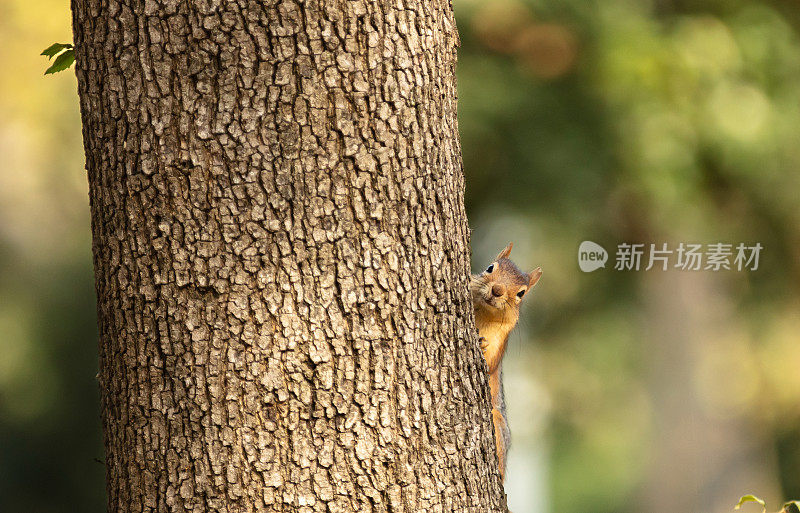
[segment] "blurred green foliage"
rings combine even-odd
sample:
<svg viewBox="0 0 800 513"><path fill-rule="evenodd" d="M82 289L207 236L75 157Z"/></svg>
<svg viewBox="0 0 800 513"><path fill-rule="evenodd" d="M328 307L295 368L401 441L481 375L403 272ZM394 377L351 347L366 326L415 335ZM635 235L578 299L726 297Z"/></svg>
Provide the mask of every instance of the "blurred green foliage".
<svg viewBox="0 0 800 513"><path fill-rule="evenodd" d="M779 495L800 497L800 175L800 9L793 1L700 0L456 0L455 6L462 43L459 60L459 118L476 267L511 239L517 259L545 270L508 357L515 364L507 378L527 390L508 388L510 402L530 395L542 417L511 417L518 450L544 453L544 475L510 475L510 499L535 480L545 481L547 504L528 504L527 511L654 512L647 502L653 486L677 497L689 493L660 478L686 468L659 469L659 446L680 434L661 433L669 423L669 401L685 402L696 431L707 421L735 427L766 451L745 452L731 467L757 466ZM103 473L96 374L96 341L88 211L75 79L71 72L42 80L39 50L50 40L71 40L69 8L62 2L10 0L0 5L0 56L7 70L0 80L0 352L0 511L100 511L103 506ZM704 303L699 295L680 296L694 311L721 320L706 332L686 321L690 335L688 371L680 360L655 363L659 301L669 297L671 281L660 282L652 273L580 272L576 264L577 246L588 238L612 250L618 242L760 242L765 246L760 270L750 273L699 273L697 281L714 301ZM716 504L714 493L697 485L698 501ZM680 379L687 388L658 389ZM735 493L720 502L728 511ZM724 482L727 474L710 476Z"/></svg>
<svg viewBox="0 0 800 513"><path fill-rule="evenodd" d="M532 265L542 265L545 274L528 311L530 335L520 340L521 354L549 394L545 436L549 447L549 510L612 512L647 510L648 480L658 480L654 454L666 414L654 381L648 336L658 315L650 306L654 294L669 295L668 284L653 286L652 274L604 271L585 276L577 270L576 253L581 240L594 240L612 251L619 242L663 243L761 242L766 247L757 273L721 273L707 278L725 310L715 339L697 349L698 359L687 372L694 382L685 403L700 403L699 413L687 412L689 422L735 423L742 434L752 430L767 454L750 456L744 449L737 465L776 468L775 489L790 497L800 494L800 253L800 12L795 2L689 0L679 1L604 0L461 0L455 4L462 41L459 65L459 115L475 260L485 260L509 238L522 239ZM708 511L731 509L710 502L720 499L708 491ZM695 308L719 314L697 297ZM509 494L522 487L512 479ZM521 431L511 418L512 433Z"/></svg>
<svg viewBox="0 0 800 513"><path fill-rule="evenodd" d="M97 341L86 181L75 76L71 71L44 78L40 51L51 40L72 40L68 4L54 0L40 1L10 0L0 3L0 59L5 65L0 77L0 355L0 511L55 512L102 511L105 506L97 370Z"/></svg>

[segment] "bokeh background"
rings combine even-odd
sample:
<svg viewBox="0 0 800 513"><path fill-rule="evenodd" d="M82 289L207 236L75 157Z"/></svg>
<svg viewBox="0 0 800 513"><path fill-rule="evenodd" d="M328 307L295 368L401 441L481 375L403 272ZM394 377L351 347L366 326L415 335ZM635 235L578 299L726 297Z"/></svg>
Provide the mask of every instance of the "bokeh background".
<svg viewBox="0 0 800 513"><path fill-rule="evenodd" d="M545 274L526 307L506 359L506 385L513 436L507 491L514 512L671 513L728 513L740 495L751 492L766 498L775 511L783 498L800 498L800 39L800 3L786 0L454 0L462 42L459 65L460 124L476 272L511 239L516 243L512 255L523 267L543 266ZM96 368L96 333L87 191L74 72L42 77L47 62L37 54L52 43L71 41L69 5L55 0L4 0L0 5L0 460L0 511L53 512L104 510L104 488ZM764 247L757 272L614 271L614 248L621 243L761 243ZM593 240L610 250L609 266L587 275L578 269L577 249L582 240Z"/></svg>

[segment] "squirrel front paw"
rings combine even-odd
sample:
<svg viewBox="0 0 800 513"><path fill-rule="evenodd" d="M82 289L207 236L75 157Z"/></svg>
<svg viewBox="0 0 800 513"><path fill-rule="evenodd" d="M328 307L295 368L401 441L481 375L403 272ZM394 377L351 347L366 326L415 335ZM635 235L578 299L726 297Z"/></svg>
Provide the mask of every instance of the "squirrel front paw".
<svg viewBox="0 0 800 513"><path fill-rule="evenodd" d="M480 347L482 350L486 350L487 349L489 344L486 338L484 337L479 337L478 342L479 340Z"/></svg>

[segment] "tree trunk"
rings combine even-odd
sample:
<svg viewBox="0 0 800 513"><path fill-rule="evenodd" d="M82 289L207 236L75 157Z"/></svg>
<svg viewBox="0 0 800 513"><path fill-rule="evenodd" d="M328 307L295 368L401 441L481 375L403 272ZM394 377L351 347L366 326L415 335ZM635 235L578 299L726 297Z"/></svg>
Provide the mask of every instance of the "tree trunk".
<svg viewBox="0 0 800 513"><path fill-rule="evenodd" d="M73 0L77 70L90 193L100 336L100 367L109 511L320 512L506 511L494 450L484 364L478 348L468 293L468 237L456 119L455 55L457 36L449 2L435 0L318 2Z"/></svg>
<svg viewBox="0 0 800 513"><path fill-rule="evenodd" d="M733 398L738 393L733 382L741 378L731 375L731 365L721 365L720 355L730 355L739 348L736 333L746 332L731 304L725 299L731 296L725 289L725 274L712 272L692 273L673 270L666 272L647 273L644 283L647 331L643 339L647 344L646 357L649 391L653 402L654 434L638 510L650 513L698 512L713 513L732 513L731 497L737 498L744 494L743 490L755 490L772 505L780 501L776 459L770 443L741 416L732 413L719 400L719 390L727 390Z"/></svg>

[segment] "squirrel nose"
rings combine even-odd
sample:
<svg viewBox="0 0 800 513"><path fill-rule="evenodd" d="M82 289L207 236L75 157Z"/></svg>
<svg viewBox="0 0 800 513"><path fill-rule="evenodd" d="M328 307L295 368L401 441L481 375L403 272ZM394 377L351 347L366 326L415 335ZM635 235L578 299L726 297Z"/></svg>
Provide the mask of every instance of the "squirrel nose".
<svg viewBox="0 0 800 513"><path fill-rule="evenodd" d="M503 285L495 283L492 287L492 295L496 297L500 297L504 295L505 293L505 288Z"/></svg>

